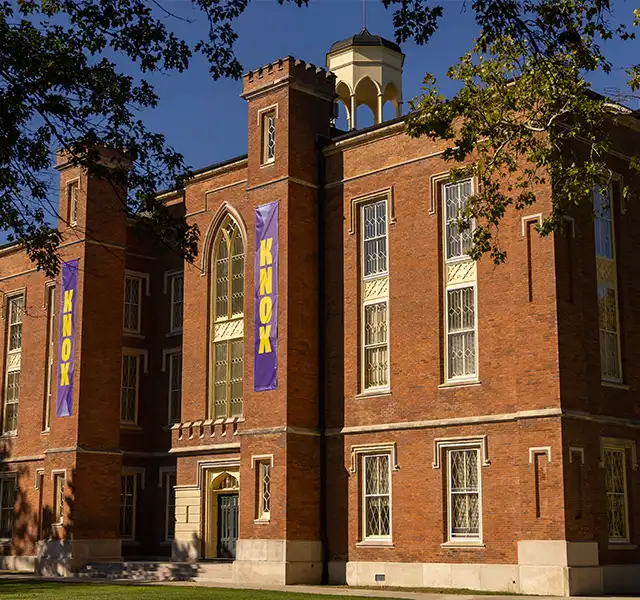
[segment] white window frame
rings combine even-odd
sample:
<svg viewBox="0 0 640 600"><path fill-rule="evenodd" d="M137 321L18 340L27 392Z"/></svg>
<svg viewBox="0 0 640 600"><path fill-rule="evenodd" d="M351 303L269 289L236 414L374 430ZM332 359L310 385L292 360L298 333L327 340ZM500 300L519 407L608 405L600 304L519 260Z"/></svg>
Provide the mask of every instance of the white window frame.
<svg viewBox="0 0 640 600"><path fill-rule="evenodd" d="M7 421L7 410L9 405L15 405L19 411L20 390L22 383L22 367L21 362L24 337L24 317L26 314L26 293L23 291L7 295L5 311L7 327L5 342L6 353L5 364L4 394L2 416L2 434L16 435L18 427L18 416L16 416L15 428L11 429L6 429ZM18 398L9 402L9 376L16 373L19 374ZM11 326L20 324L20 348L10 349ZM22 300L22 307L20 315L20 322L11 323L11 309L12 303L20 299ZM12 361L16 362L18 366L10 364Z"/></svg>
<svg viewBox="0 0 640 600"><path fill-rule="evenodd" d="M43 432L50 432L52 402L53 398L54 379L55 343L56 302L56 286L52 284L45 287L47 319L47 341L46 354L45 375L46 379L45 384L44 413Z"/></svg>
<svg viewBox="0 0 640 600"><path fill-rule="evenodd" d="M445 313L444 317L445 333L445 338L444 342L445 350L444 378L446 383L475 382L479 381L478 368L478 355L479 351L478 336L478 304L477 281L469 281L463 283L455 284L446 286L444 291L445 295ZM475 357L474 374L454 377L451 377L449 371L449 336L451 332L449 330L449 292L466 288L473 288L474 310L474 339L475 349L474 347Z"/></svg>
<svg viewBox="0 0 640 600"><path fill-rule="evenodd" d="M64 522L65 491L66 485L66 470L53 470L51 474L52 478L53 496L53 514L54 520L52 524L55 527L62 527ZM57 486L59 481L61 481L61 487L60 492L62 495L62 501L61 506Z"/></svg>
<svg viewBox="0 0 640 600"><path fill-rule="evenodd" d="M374 196L365 202L359 203L358 208L360 270L362 297L360 319L361 323L360 330L360 387L361 393L366 395L380 393L386 393L390 391L390 365L391 361L390 350L390 305L388 292L381 296L365 300L364 290L367 282L388 279L390 262L389 233L390 216L389 211L389 196ZM366 335L366 311L369 306L384 303L386 307L386 350L387 354L386 369L386 384L367 387L366 354L367 346L365 345ZM386 269L370 274L366 274L365 232L364 228L365 211L369 206L382 204L384 208L385 220L385 230L384 234L386 255L385 257ZM387 291L389 286L387 280Z"/></svg>
<svg viewBox="0 0 640 600"><path fill-rule="evenodd" d="M362 527L362 541L365 543L379 543L388 544L392 543L393 535L393 515L392 482L392 453L388 452L376 452L366 453L362 455L362 495L361 499ZM377 535L367 536L367 516L366 503L368 496L366 492L366 464L367 460L376 459L384 456L387 457L388 471L387 471L389 494L389 533L385 535Z"/></svg>
<svg viewBox="0 0 640 600"><path fill-rule="evenodd" d="M13 472L0 473L0 502L1 502L4 492L3 487L8 480L12 480L14 488L14 502L11 523L11 536L7 538L0 538L0 541L5 542L10 542L15 528L16 513L15 506L15 501L18 490L18 482L17 473ZM0 504L0 518L1 520L2 510L8 510L8 507L4 507Z"/></svg>
<svg viewBox="0 0 640 600"><path fill-rule="evenodd" d="M278 115L277 105L272 105L258 111L258 119L260 135L260 162L261 166L267 166L275 163L275 160L277 148L277 141L278 129L277 125ZM268 117L273 119L274 129L273 154L269 157L268 146L268 135L267 121Z"/></svg>
<svg viewBox="0 0 640 600"><path fill-rule="evenodd" d="M362 303L361 336L362 341L361 346L361 365L362 381L361 385L362 393L368 394L378 392L388 392L390 389L390 330L389 299L388 298L379 298L366 301ZM377 347L380 345L374 345L366 346L365 342L366 338L366 307L378 304L386 304L386 342L387 354L386 377L386 385L366 387L366 350L370 347Z"/></svg>
<svg viewBox="0 0 640 600"><path fill-rule="evenodd" d="M628 481L627 472L628 465L626 447L622 445L618 446L605 444L603 448L603 460L605 471L605 492L608 504L608 496L615 493L609 491L606 487L606 453L608 452L622 455L623 463L623 484L624 490L625 530L626 536L618 538L608 537L609 543L613 545L618 544L628 544L630 540L629 499ZM609 523L607 518L607 525L609 528Z"/></svg>
<svg viewBox="0 0 640 600"><path fill-rule="evenodd" d="M125 348L122 353L121 366L121 384L120 407L120 423L124 425L137 425L138 421L138 408L139 404L140 382L141 358L141 352ZM124 420L122 417L124 385L124 369L125 357L131 357L136 359L136 379L135 392L134 415L134 420Z"/></svg>
<svg viewBox="0 0 640 600"><path fill-rule="evenodd" d="M170 307L170 333L181 333L183 329L184 309L184 272L181 271L169 274L170 298L171 298ZM174 308L176 304L175 291L175 283L177 279L182 279L182 297L180 300L180 304L182 304L182 309L180 322L176 323L174 320Z"/></svg>
<svg viewBox="0 0 640 600"><path fill-rule="evenodd" d="M622 355L619 300L618 292L617 271L616 237L615 228L615 207L613 181L606 185L607 194L609 219L605 219L595 211L596 197L603 194L596 189L593 190L594 216L594 242L596 261L602 261L610 264L613 272L613 281L597 281L596 294L598 305L598 326L601 373L601 381L609 383L622 384L623 380L622 365ZM600 288L612 291L615 305L616 331L600 328ZM602 356L603 348L601 338L602 333L615 335L617 347L617 376L612 376L604 373L604 364ZM610 229L611 256L602 255L598 253L597 223L603 221L608 221Z"/></svg>
<svg viewBox="0 0 640 600"><path fill-rule="evenodd" d="M446 471L447 482L446 486L447 494L447 541L444 545L473 545L482 544L483 540L483 514L482 491L482 477L483 451L482 447L477 444L472 444L468 445L457 445L443 446L443 449L446 453L446 461L447 467ZM453 496L451 487L452 473L452 452L468 452L473 450L477 455L478 485L478 505L479 519L478 534L476 537L466 536L458 536L453 533L453 527L452 500Z"/></svg>
<svg viewBox="0 0 640 600"><path fill-rule="evenodd" d="M78 209L80 185L80 179L76 178L67 183L68 220L69 227L76 227L78 223Z"/></svg>
<svg viewBox="0 0 640 600"><path fill-rule="evenodd" d="M271 517L272 495L272 485L273 467L272 458L265 460L258 460L256 471L258 482L258 492L257 521L262 522L269 522ZM269 469L269 511L264 510L264 496L265 492L264 477L264 470Z"/></svg>
<svg viewBox="0 0 640 600"><path fill-rule="evenodd" d="M161 477L164 477L166 490L165 493L165 542L172 542L175 538L175 522L174 523L174 535L169 535L169 511L171 495L173 494L173 498L174 520L175 520L176 508L176 494L175 489L177 485L177 473L175 468L170 468L161 473ZM170 486L170 478L174 478L174 485Z"/></svg>
<svg viewBox="0 0 640 600"><path fill-rule="evenodd" d="M139 334L141 330L142 295L143 291L143 280L141 277L126 273L125 277L123 307L123 330L128 333L135 333ZM137 283L138 289L137 323L136 328L126 327L126 308L127 307L126 290L128 280Z"/></svg>
<svg viewBox="0 0 640 600"><path fill-rule="evenodd" d="M180 355L181 365L181 369L183 365L182 360L182 349L166 353L168 365L169 380L168 378L168 412L167 414L168 424L180 423L181 418L175 419L172 418L173 387L174 363L174 358ZM182 373L180 376L180 406L182 401ZM178 411L181 415L181 405Z"/></svg>
<svg viewBox="0 0 640 600"><path fill-rule="evenodd" d="M363 281L380 278L389 275L389 261L390 257L389 246L389 222L390 218L389 211L389 200L387 196L382 197L377 197L373 198L369 201L360 203L359 208L360 244L361 270L361 276ZM384 237L386 241L386 269L372 274L365 274L366 265L365 254L365 242L364 219L365 208L377 204L384 204L385 220L385 232Z"/></svg>
<svg viewBox="0 0 640 600"><path fill-rule="evenodd" d="M449 258L448 255L448 237L447 239L448 226L446 210L446 189L448 186L459 185L469 181L471 190L470 192L470 196L475 195L475 179L471 177L461 179L455 182L448 180L443 180L441 187L441 194L442 200L441 204L442 210L443 236L443 255L445 263L452 263L469 260L472 260L468 254L462 253L461 255ZM472 236L475 229L475 220L471 218L470 229Z"/></svg>
<svg viewBox="0 0 640 600"><path fill-rule="evenodd" d="M119 536L123 540L132 541L136 539L137 504L138 484L138 473L135 471L129 471L123 470L121 473L120 500ZM122 517L123 504L122 487L122 477L131 477L133 481L132 519L132 531L131 535L124 535L121 530L123 522Z"/></svg>

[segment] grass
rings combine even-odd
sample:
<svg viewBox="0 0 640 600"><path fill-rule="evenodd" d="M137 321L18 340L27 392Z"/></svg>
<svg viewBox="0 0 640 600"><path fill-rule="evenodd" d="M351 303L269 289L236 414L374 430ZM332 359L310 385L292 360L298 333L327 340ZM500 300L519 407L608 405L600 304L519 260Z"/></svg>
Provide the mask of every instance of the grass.
<svg viewBox="0 0 640 600"><path fill-rule="evenodd" d="M121 585L101 583L77 583L31 580L19 581L6 579L0 581L0 599L5 600L152 600L291 600L331 600L344 599L344 596L302 594L291 592L281 592L262 590L215 588L188 586L134 585Z"/></svg>

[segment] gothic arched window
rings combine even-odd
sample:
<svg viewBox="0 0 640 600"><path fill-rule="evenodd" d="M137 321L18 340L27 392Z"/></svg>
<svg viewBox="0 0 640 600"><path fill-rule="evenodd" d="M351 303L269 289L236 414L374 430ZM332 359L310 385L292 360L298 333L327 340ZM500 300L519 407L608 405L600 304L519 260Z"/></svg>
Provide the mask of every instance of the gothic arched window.
<svg viewBox="0 0 640 600"><path fill-rule="evenodd" d="M209 415L212 419L242 415L243 389L244 321L244 243L238 224L231 216L227 216L220 227L213 245L211 267L211 330Z"/></svg>

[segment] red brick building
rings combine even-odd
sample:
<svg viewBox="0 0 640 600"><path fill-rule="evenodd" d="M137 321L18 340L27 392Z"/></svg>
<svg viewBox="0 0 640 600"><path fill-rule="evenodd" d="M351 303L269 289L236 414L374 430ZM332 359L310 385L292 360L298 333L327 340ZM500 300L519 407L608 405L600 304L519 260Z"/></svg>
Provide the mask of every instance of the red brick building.
<svg viewBox="0 0 640 600"><path fill-rule="evenodd" d="M469 230L458 230L456 216L476 183L449 181L441 143L406 137L401 110L402 53L396 45L366 32L332 46L327 71L288 57L244 75L244 95L248 108L248 154L198 171L183 192L167 192L165 202L202 230L197 264L185 264L126 214L112 188L59 159L62 260L79 260L73 308L75 330L67 329L64 282L46 280L17 245L0 248L2 411L0 502L1 566L63 574L96 563L129 559L189 561L210 567L213 577L240 582L283 583L332 581L363 585L450 587L563 595L640 590L640 479L637 450L640 433L640 284L634 267L639 251L640 207L621 201L621 186L640 141L640 121L621 112L609 164L615 175L608 187L594 194L594 207L584 206L566 219L562 232L540 239L533 227L549 209L550 188L536 189L540 201L530 212L508 211L499 234L509 256L504 266L468 260ZM72 362L71 416L56 416L64 360ZM346 105L352 129L347 134L332 128L335 98ZM356 130L355 113L361 103L373 109L376 126ZM277 206L269 238L260 215ZM397 118L382 123L382 106L390 100ZM272 360L264 386L265 360Z"/></svg>

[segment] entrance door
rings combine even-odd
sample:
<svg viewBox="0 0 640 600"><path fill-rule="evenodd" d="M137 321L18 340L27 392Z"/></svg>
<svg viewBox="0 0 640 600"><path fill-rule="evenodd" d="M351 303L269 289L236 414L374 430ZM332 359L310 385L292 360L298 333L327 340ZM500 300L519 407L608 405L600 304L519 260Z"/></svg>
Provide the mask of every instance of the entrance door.
<svg viewBox="0 0 640 600"><path fill-rule="evenodd" d="M235 559L236 553L236 544L238 536L238 523L239 495L236 493L232 494L218 494L218 527L217 558Z"/></svg>

